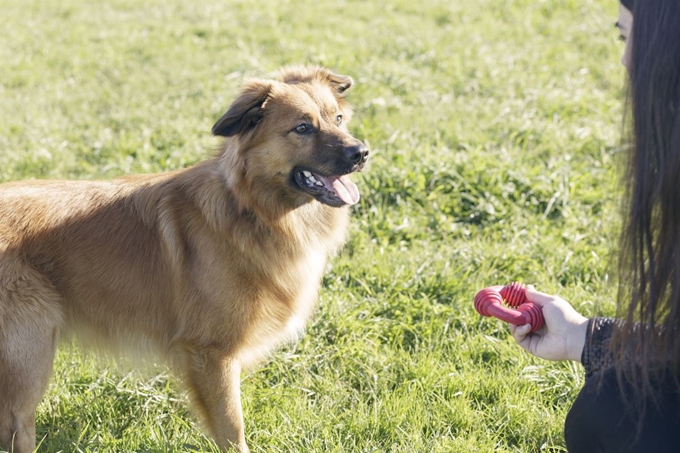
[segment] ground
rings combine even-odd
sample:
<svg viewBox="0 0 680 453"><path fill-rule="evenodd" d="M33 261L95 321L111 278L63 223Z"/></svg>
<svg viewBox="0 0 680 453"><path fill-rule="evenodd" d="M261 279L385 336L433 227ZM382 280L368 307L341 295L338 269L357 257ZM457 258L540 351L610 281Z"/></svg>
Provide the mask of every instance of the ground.
<svg viewBox="0 0 680 453"><path fill-rule="evenodd" d="M218 143L209 130L228 106L246 76L268 77L284 64L317 63L353 77L357 84L347 95L356 108L350 130L372 148L371 164L356 180L363 199L353 208L350 241L327 270L317 312L300 342L282 348L259 369L244 376L243 393L247 437L253 452L564 452L563 420L584 379L581 365L572 363L551 363L532 358L515 345L504 323L477 315L471 302L477 289L518 279L570 300L585 316L612 314L616 292L616 257L625 80L619 57L624 47L616 41L616 2L601 0L517 0L349 1L163 1L4 0L0 22L0 182L34 178L110 178L127 173L156 172L188 166L213 153ZM81 352L78 344L61 347L52 382L36 418L42 452L113 452L214 451L214 445L200 431L186 407L181 385L160 366L131 373L126 365L114 366Z"/></svg>

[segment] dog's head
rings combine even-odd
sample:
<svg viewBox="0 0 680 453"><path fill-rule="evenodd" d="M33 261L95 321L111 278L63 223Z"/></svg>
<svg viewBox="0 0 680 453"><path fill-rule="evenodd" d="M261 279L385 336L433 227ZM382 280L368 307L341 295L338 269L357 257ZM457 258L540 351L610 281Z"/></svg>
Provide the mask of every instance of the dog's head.
<svg viewBox="0 0 680 453"><path fill-rule="evenodd" d="M243 163L245 183L254 189L266 186L270 193L276 193L298 204L315 199L322 203L335 207L354 204L360 199L358 189L347 175L364 168L369 152L368 148L349 133L346 125L351 115L351 111L343 96L353 83L352 77L334 74L322 67L289 67L282 71L278 80L251 80L227 111L212 128L213 135L231 137L238 142L237 150L225 149L225 152L237 152L241 154L239 161Z"/></svg>

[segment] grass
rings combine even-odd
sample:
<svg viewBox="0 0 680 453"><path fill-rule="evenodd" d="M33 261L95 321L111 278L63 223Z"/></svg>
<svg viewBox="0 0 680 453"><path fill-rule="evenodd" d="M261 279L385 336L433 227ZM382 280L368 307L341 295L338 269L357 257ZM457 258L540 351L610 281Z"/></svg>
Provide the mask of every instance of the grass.
<svg viewBox="0 0 680 453"><path fill-rule="evenodd" d="M218 143L208 132L248 76L267 76L285 64L314 62L353 76L357 84L348 95L356 110L350 129L372 148L372 163L358 180L363 200L354 208L350 242L329 267L315 317L300 342L282 348L259 369L245 376L242 388L248 440L253 452L564 452L563 420L584 379L579 364L545 362L526 355L513 341L504 323L476 315L471 304L475 292L485 286L521 280L567 299L588 316L612 313L615 288L611 271L618 227L620 141L624 72L617 59L622 49L614 29L616 3L606 0L357 1L162 1L4 0L0 31L0 181L40 178L110 178L127 173L156 172L188 166L212 153ZM37 426L42 452L118 452L217 451L187 411L181 386L159 366L139 373L103 363L67 344L59 352L51 387L38 409Z"/></svg>

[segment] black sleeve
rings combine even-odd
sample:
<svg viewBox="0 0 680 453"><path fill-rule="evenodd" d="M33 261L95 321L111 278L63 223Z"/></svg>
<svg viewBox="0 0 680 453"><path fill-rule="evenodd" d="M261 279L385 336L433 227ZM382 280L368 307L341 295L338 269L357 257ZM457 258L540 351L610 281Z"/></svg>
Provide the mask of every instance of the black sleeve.
<svg viewBox="0 0 680 453"><path fill-rule="evenodd" d="M581 361L585 369L586 375L586 379L590 378L593 374L600 370L608 367L613 364L613 356L610 350L609 345L613 332L620 325L620 320L609 318L598 317L589 319L586 335L585 345L581 357Z"/></svg>

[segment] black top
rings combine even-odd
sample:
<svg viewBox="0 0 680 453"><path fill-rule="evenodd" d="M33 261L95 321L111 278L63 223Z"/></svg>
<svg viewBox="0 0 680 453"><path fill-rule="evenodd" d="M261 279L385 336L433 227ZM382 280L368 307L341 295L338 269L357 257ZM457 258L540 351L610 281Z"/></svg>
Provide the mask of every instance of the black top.
<svg viewBox="0 0 680 453"><path fill-rule="evenodd" d="M613 364L613 356L609 346L610 340L616 327L621 324L621 320L611 318L598 317L589 319L588 323L584 348L581 357L581 362L585 368L586 374L586 379L590 378L593 374Z"/></svg>

